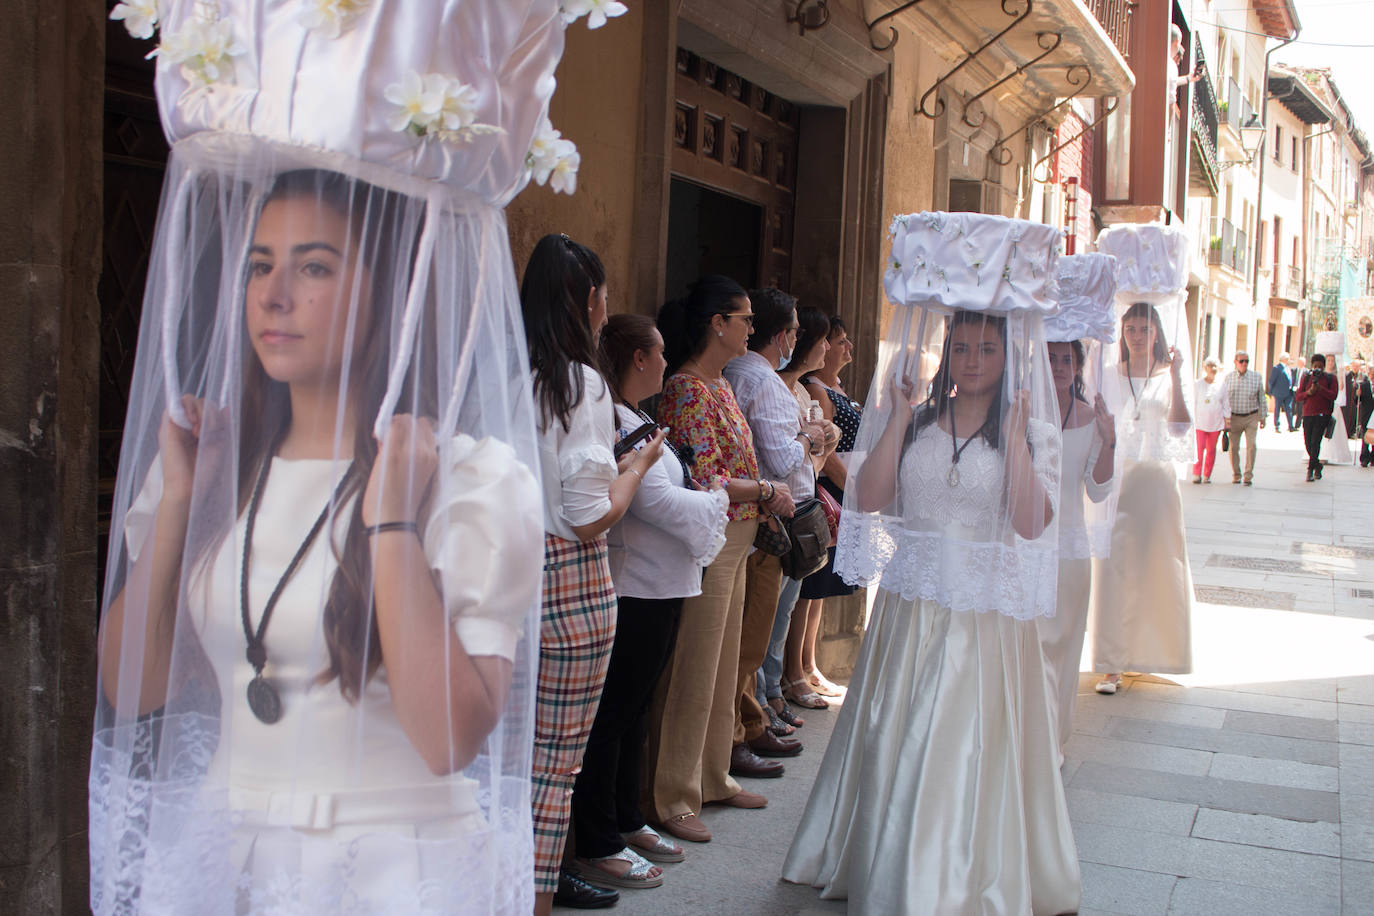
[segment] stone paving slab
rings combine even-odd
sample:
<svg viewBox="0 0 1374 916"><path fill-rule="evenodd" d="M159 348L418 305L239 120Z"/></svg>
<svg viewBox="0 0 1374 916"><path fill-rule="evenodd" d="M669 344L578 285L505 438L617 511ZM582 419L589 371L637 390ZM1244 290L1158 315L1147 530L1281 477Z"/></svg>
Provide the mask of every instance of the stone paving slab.
<svg viewBox="0 0 1374 916"><path fill-rule="evenodd" d="M1184 676L1129 678L1113 698L1094 694L1095 675L1080 676L1078 709L1062 772L1081 862L1084 916L1374 914L1374 594L1374 544L1374 535L1353 532L1349 520L1374 518L1374 473L1328 466L1323 482L1305 484L1300 438L1262 431L1255 487L1232 487L1222 468L1214 486L1182 486L1198 600L1194 613L1194 674ZM717 836L711 844L688 844L688 861L667 867L663 889L622 892L619 913L789 916L845 912L844 901L821 901L813 889L783 884L777 877L827 741L834 715L810 712L801 735L808 747L780 780L746 780L746 788L768 794L770 805L759 812L711 808L703 816Z"/></svg>

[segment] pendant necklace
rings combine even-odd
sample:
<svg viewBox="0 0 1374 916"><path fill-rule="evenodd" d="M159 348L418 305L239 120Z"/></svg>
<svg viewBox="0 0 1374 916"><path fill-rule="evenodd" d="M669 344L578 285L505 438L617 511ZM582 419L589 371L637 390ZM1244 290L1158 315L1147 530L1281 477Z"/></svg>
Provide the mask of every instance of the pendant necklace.
<svg viewBox="0 0 1374 916"><path fill-rule="evenodd" d="M947 484L952 488L958 486L960 478L957 465L963 452L978 435L977 431L967 439L962 446L958 445L955 421L955 411L951 408L948 415L951 429L952 461L950 468L946 476Z"/></svg>
<svg viewBox="0 0 1374 916"><path fill-rule="evenodd" d="M326 522L330 508L338 503L353 474L351 462L328 502L315 521L270 595L256 630L250 624L248 588L252 542L257 512L272 460L270 454L263 461L248 507L240 586L241 621L247 642L246 658L256 674L247 686L247 698L250 709L261 722L271 725L281 720L282 704L278 691L263 675L267 654L264 639L273 611L287 583L298 568L310 546Z"/></svg>
<svg viewBox="0 0 1374 916"><path fill-rule="evenodd" d="M1134 420L1139 421L1141 418L1139 398L1134 387L1133 376L1130 375L1129 368L1129 360L1127 360L1127 377L1134 405L1135 405ZM1146 387L1153 370L1153 357L1148 365L1146 378L1142 385L1141 394L1145 393Z"/></svg>

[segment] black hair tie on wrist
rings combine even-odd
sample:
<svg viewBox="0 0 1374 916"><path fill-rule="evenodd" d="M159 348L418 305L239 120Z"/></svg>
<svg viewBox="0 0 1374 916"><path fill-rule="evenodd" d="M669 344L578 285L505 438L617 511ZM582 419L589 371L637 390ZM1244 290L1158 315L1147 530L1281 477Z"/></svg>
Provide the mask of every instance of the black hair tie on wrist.
<svg viewBox="0 0 1374 916"><path fill-rule="evenodd" d="M393 531L407 531L418 535L418 527L416 522L412 521L394 521L381 523L376 525L364 526L364 533L369 537L378 534Z"/></svg>

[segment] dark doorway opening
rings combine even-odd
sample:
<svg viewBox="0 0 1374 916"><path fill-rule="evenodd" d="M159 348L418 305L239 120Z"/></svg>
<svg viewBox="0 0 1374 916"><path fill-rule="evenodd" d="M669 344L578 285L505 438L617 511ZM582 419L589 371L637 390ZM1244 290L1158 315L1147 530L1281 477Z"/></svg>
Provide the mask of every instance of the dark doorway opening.
<svg viewBox="0 0 1374 916"><path fill-rule="evenodd" d="M747 289L758 285L763 207L681 178L673 177L670 187L670 205L666 265L666 294L669 300L683 296L693 282L701 276L719 274L731 277Z"/></svg>

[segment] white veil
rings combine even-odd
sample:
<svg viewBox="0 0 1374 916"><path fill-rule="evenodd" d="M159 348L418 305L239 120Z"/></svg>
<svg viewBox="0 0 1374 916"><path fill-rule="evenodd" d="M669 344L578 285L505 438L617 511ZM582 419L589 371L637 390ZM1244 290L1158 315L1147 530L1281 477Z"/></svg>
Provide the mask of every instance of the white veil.
<svg viewBox="0 0 1374 916"><path fill-rule="evenodd" d="M1045 350L1041 316L1053 310L1052 291L1059 236L1053 227L993 216L963 213L923 213L896 218L892 228L892 260L884 284L896 309L883 342L851 462L835 562L836 571L850 584L877 585L906 599L932 600L956 611L995 612L1023 619L1054 613L1057 575L1057 503L1060 442L1057 407ZM970 423L958 424L962 396L978 406Z"/></svg>
<svg viewBox="0 0 1374 916"><path fill-rule="evenodd" d="M116 491L100 635L100 685L90 776L91 909L96 913L388 912L523 913L533 908L530 778L542 531L535 424L517 292L502 208L530 179L576 168L565 148L550 144L546 112L566 27L558 2L292 3L172 0L117 8L132 31L161 30L156 90L172 149L152 253Z"/></svg>
<svg viewBox="0 0 1374 916"><path fill-rule="evenodd" d="M1044 321L1047 344L1076 342L1082 351L1080 409L1092 413L1095 397L1101 393L1105 350L1116 341L1117 320L1114 305L1116 286L1116 258L1103 254L1082 254L1060 257L1057 267L1057 299L1060 309ZM1074 559L1105 556L1109 553L1115 501L1109 498L1084 499L1082 517L1070 517L1061 513L1059 528L1061 558ZM1111 488L1116 486L1120 470L1120 451L1116 449ZM1089 455L1088 467L1090 474L1098 453L1095 449Z"/></svg>
<svg viewBox="0 0 1374 916"><path fill-rule="evenodd" d="M1169 387L1169 358L1176 354L1180 361L1178 373L1186 389L1194 377L1191 362L1192 346L1185 306L1190 246L1186 232L1175 227L1158 224L1122 224L1105 229L1096 240L1099 252L1117 257L1116 311L1119 341L1105 351L1102 394L1117 419L1118 455L1124 461L1141 460L1192 463L1196 448L1192 420L1170 419L1167 411L1158 410L1160 399L1146 396L1145 385ZM1123 328L1133 315L1152 325L1156 350L1132 367Z"/></svg>

